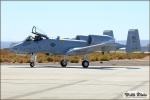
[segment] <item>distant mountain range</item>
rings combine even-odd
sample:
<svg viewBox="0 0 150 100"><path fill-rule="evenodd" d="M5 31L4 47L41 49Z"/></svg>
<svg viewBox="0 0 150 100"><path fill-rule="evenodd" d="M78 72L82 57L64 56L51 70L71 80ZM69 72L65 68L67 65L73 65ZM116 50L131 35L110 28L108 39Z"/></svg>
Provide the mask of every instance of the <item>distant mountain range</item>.
<svg viewBox="0 0 150 100"><path fill-rule="evenodd" d="M10 42L2 41L1 44L1 49L5 48L9 48L9 46L14 42Z"/></svg>
<svg viewBox="0 0 150 100"><path fill-rule="evenodd" d="M17 42L4 41L1 42L1 46L2 50L4 48L9 48L12 43L16 43ZM146 47L149 43L150 45L149 40L141 40L141 46L144 47ZM121 41L116 41L117 43L126 44L126 40L119 40Z"/></svg>
<svg viewBox="0 0 150 100"><path fill-rule="evenodd" d="M150 41L148 40L142 40L140 41L141 47L141 51L145 52L150 51ZM124 44L126 44L126 40L122 40L120 41L115 41L118 43L126 45Z"/></svg>
<svg viewBox="0 0 150 100"><path fill-rule="evenodd" d="M140 40L141 46L144 47L149 45L150 43L150 41L148 40ZM120 40L115 42L117 42L118 43L126 45L124 44L126 44L126 40Z"/></svg>

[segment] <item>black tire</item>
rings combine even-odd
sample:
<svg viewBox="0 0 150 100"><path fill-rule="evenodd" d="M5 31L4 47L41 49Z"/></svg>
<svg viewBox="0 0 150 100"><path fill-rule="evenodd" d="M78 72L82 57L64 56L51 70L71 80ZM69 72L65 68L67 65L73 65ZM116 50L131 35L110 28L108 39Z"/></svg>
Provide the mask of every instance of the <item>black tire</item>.
<svg viewBox="0 0 150 100"><path fill-rule="evenodd" d="M35 65L35 63L34 62L30 62L30 66L32 69Z"/></svg>
<svg viewBox="0 0 150 100"><path fill-rule="evenodd" d="M88 68L89 64L89 61L85 60L81 62L83 63L82 64L83 68Z"/></svg>
<svg viewBox="0 0 150 100"><path fill-rule="evenodd" d="M61 64L62 67L66 67L67 65L67 60L61 60L60 64Z"/></svg>

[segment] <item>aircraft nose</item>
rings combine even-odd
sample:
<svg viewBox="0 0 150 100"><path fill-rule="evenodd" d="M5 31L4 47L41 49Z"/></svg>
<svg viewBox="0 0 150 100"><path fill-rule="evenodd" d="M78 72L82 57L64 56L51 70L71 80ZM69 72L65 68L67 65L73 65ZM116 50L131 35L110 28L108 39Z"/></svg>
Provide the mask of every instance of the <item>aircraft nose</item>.
<svg viewBox="0 0 150 100"><path fill-rule="evenodd" d="M19 53L19 47L21 43L22 42L17 42L19 43L12 43L9 48L11 52L12 51L17 53L18 51Z"/></svg>

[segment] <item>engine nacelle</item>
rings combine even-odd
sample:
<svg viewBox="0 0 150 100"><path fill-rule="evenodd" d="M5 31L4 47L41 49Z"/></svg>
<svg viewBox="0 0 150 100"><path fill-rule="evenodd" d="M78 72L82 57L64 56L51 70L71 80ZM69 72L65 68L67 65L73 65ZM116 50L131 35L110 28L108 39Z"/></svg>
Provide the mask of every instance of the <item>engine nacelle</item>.
<svg viewBox="0 0 150 100"><path fill-rule="evenodd" d="M76 40L83 40L88 41L88 37L90 36L78 35L76 36Z"/></svg>
<svg viewBox="0 0 150 100"><path fill-rule="evenodd" d="M109 36L103 35L89 35L88 38L88 42L90 45L102 43L106 42L110 40L114 40L114 38Z"/></svg>
<svg viewBox="0 0 150 100"><path fill-rule="evenodd" d="M106 35L87 35L89 36L78 35L77 37L76 35L76 40L83 40L88 41L86 42L90 45L102 43L106 42L110 40L114 40L114 38L110 36Z"/></svg>

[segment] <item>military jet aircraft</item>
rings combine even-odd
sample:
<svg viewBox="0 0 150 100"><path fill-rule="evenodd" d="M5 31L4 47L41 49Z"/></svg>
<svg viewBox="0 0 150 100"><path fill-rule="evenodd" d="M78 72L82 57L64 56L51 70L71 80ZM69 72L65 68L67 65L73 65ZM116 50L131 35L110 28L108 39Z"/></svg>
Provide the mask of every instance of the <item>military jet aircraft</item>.
<svg viewBox="0 0 150 100"><path fill-rule="evenodd" d="M23 41L19 43L12 46L11 46L10 50L16 52L14 53L23 54L31 54L30 68L35 66L36 58L36 54L40 52L44 53L48 53L56 55L64 55L64 59L60 61L60 63L62 67L66 67L67 65L67 56L78 55L83 55L83 59L82 64L83 68L88 68L89 64L89 62L87 58L87 54L98 51L102 51L102 53L112 51L110 50L118 49L126 46L121 44L115 43L115 39L111 36L107 35L91 35L85 36L79 35L74 39L62 39L58 38L54 39L50 39L47 35L42 34L36 31L36 27L34 26L33 25L32 32L35 35L33 36L29 36Z"/></svg>

